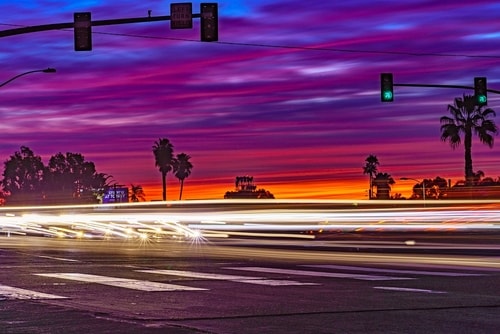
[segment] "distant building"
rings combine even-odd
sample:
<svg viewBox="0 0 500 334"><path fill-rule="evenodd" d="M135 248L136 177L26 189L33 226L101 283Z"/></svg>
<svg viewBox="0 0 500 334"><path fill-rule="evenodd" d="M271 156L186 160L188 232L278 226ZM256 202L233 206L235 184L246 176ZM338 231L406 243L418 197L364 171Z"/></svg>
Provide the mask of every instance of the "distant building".
<svg viewBox="0 0 500 334"><path fill-rule="evenodd" d="M235 179L235 191L228 191L224 196L225 199L274 199L274 195L268 191L264 189L257 189L257 187L254 183L254 179L253 176L237 176Z"/></svg>

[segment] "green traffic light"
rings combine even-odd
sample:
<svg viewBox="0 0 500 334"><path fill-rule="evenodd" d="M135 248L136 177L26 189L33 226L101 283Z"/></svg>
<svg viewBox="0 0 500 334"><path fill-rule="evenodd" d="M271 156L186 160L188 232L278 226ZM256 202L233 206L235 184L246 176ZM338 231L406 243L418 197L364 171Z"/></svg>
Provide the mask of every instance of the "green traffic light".
<svg viewBox="0 0 500 334"><path fill-rule="evenodd" d="M477 100L480 105L483 105L487 104L487 97L484 95L479 95L478 97L477 95Z"/></svg>
<svg viewBox="0 0 500 334"><path fill-rule="evenodd" d="M485 77L475 77L474 80L474 91L477 105L480 107L487 105L487 78Z"/></svg>
<svg viewBox="0 0 500 334"><path fill-rule="evenodd" d="M383 100L386 101L393 101L393 94L389 89L388 91L384 91L383 94Z"/></svg>
<svg viewBox="0 0 500 334"><path fill-rule="evenodd" d="M384 102L391 102L394 100L393 93L393 74L391 73L381 73L380 80L381 78L380 84L381 82L381 101Z"/></svg>

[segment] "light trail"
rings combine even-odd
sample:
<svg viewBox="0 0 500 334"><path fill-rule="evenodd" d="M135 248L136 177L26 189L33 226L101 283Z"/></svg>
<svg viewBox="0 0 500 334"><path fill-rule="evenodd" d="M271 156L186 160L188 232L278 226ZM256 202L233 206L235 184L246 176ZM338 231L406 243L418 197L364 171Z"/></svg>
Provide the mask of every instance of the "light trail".
<svg viewBox="0 0 500 334"><path fill-rule="evenodd" d="M451 232L500 232L500 203L493 201L427 201L425 209L419 201L386 201L270 200L209 200L207 201L190 201L135 203L126 203L99 205L56 206L34 207L0 207L0 233L11 234L31 234L55 237L84 238L100 237L105 238L143 239L149 236L186 238L198 242L208 237L248 236L313 238L315 236L304 236L306 232L324 233L335 232Z"/></svg>

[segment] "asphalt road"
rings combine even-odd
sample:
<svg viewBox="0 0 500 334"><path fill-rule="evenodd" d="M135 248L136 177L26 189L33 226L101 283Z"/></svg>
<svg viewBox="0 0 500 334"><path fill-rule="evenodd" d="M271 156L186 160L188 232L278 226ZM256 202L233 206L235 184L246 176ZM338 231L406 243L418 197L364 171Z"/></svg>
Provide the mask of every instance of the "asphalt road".
<svg viewBox="0 0 500 334"><path fill-rule="evenodd" d="M162 240L145 242L113 240L65 240L37 237L14 236L9 238L1 236L0 241L0 328L2 333L298 333L495 333L500 327L500 254L493 253L468 255L466 247L461 253L392 251L366 252L347 248L343 251L327 248L311 248L308 240L274 246L268 241L243 240L194 244Z"/></svg>

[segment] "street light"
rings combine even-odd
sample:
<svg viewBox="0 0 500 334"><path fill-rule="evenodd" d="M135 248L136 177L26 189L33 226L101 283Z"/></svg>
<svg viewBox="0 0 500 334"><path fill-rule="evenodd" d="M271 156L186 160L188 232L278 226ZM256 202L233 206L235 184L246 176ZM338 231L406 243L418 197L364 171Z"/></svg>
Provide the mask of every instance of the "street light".
<svg viewBox="0 0 500 334"><path fill-rule="evenodd" d="M425 205L425 201L426 197L425 193L425 180L424 180L421 182L417 179L405 177L401 177L400 180L412 180L418 183L422 183L422 188L423 196L422 196L424 203L424 207Z"/></svg>
<svg viewBox="0 0 500 334"><path fill-rule="evenodd" d="M2 87L16 79L22 76L29 74L38 72L49 73L55 73L57 69L53 68L45 68L47 69L34 70L25 72L15 76L8 80L0 84L0 87Z"/></svg>

